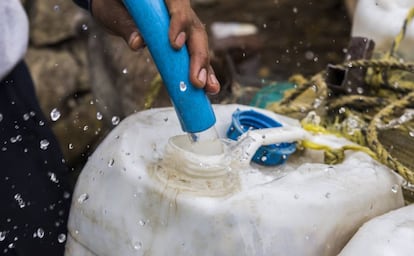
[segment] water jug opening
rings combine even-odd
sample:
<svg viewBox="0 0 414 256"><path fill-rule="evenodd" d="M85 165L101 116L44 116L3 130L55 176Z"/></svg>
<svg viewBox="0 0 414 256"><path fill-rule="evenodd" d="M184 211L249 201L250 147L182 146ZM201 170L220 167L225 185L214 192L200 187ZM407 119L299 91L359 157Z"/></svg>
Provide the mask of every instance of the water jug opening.
<svg viewBox="0 0 414 256"><path fill-rule="evenodd" d="M239 183L237 174L232 171L231 166L231 157L228 153L227 146L219 140L207 141L200 143L193 143L187 135L179 135L170 138L166 146L164 156L161 162L156 165L153 173L158 180L166 187L180 191L181 194L185 192L207 196L221 196L226 195L235 191Z"/></svg>
<svg viewBox="0 0 414 256"><path fill-rule="evenodd" d="M203 177L214 176L220 176L224 175L228 172L231 161L230 155L226 153L228 150L225 144L220 139L211 140L207 140L196 142L191 141L189 137L185 135L179 135L170 138L165 151L164 162L168 161L174 165L177 170L187 175Z"/></svg>

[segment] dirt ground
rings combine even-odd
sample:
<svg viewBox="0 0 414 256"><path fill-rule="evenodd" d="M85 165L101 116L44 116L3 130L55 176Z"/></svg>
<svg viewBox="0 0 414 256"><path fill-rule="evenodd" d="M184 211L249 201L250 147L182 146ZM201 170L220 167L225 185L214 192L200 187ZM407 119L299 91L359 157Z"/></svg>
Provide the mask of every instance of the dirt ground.
<svg viewBox="0 0 414 256"><path fill-rule="evenodd" d="M342 0L320 0L316 1L308 0L303 1L275 0L247 1L243 0L218 0L209 5L201 4L195 5L196 12L209 29L211 24L218 21L250 23L256 25L259 29L258 39L262 42L258 50L250 54L249 49L239 52L241 58L249 59L249 54L254 55L258 63L258 75L278 80L284 80L294 73L301 73L307 75L313 74L325 68L328 63L337 63L342 61L344 56L343 52L349 42L351 23L345 5Z"/></svg>

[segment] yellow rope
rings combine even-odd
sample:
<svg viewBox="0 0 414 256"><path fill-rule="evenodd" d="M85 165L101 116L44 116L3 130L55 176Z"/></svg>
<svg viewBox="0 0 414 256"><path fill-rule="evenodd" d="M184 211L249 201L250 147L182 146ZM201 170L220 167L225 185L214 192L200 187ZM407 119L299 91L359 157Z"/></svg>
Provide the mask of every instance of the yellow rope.
<svg viewBox="0 0 414 256"><path fill-rule="evenodd" d="M311 132L321 134L330 134L345 137L357 143L357 145L347 145L339 148L335 148L305 140L300 142L301 147L317 150L323 150L325 154L325 163L334 164L343 161L346 150L356 150L364 152L385 164L399 173L410 182L414 184L414 170L411 170L396 158L391 155L378 139L377 125L380 121L384 122L385 117L389 117L395 110L414 105L414 63L403 61L394 57L405 35L407 26L414 18L414 7L408 13L401 30L394 40L391 48L381 59L357 60L346 62L337 66L343 68L355 68L362 67L367 68L366 82L370 87L375 96L356 95L335 97L330 95L324 77L324 72L320 72L308 80L300 75L292 76L290 80L297 84L297 88L284 97L281 101L269 105L269 109L279 113L284 114L301 119L303 128ZM350 119L361 122L362 126L352 130L352 134L348 134L346 121ZM326 109L331 112L322 114L327 120L320 121L320 116L315 114L318 118L308 114L318 109ZM326 101L321 106L315 107L313 100ZM408 95L400 100L403 95L408 93ZM314 93L309 89L315 87ZM341 109L340 113L332 112Z"/></svg>
<svg viewBox="0 0 414 256"><path fill-rule="evenodd" d="M405 36L407 27L409 23L413 20L414 16L414 8L411 8L408 13L405 19L401 30L394 40L390 51L385 55L385 58L388 58L392 56L398 49L401 43Z"/></svg>
<svg viewBox="0 0 414 256"><path fill-rule="evenodd" d="M325 163L330 164L335 164L339 163L343 161L345 157L345 151L347 150L360 151L365 153L372 157L372 158L377 159L376 154L368 148L360 145L354 144L345 145L339 148L332 148L326 145L313 142L308 140L305 140L301 142L302 147L310 149L319 150L324 150L325 155ZM302 127L306 130L314 133L321 134L327 134L334 135L338 137L342 137L341 134L329 131L323 127L318 125L311 124L302 122Z"/></svg>
<svg viewBox="0 0 414 256"><path fill-rule="evenodd" d="M381 161L382 162L399 173L406 179L410 182L414 184L414 171L410 169L401 163L396 157L392 156L388 150L380 143L378 136L378 132L377 127L379 123L381 123L383 118L393 113L396 109L400 109L414 103L414 92L412 92L402 99L392 103L377 113L368 127L368 138L367 138L369 146L375 151Z"/></svg>

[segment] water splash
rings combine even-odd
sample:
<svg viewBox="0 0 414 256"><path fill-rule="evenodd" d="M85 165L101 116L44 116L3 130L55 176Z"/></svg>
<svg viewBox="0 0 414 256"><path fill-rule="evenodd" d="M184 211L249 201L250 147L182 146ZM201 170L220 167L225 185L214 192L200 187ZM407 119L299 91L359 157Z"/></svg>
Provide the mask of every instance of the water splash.
<svg viewBox="0 0 414 256"><path fill-rule="evenodd" d="M181 81L179 85L180 91L181 91L183 92L187 90L187 84L186 86L185 82Z"/></svg>
<svg viewBox="0 0 414 256"><path fill-rule="evenodd" d="M43 229L42 228L38 228L36 232L37 237L42 238L43 238L45 233Z"/></svg>
<svg viewBox="0 0 414 256"><path fill-rule="evenodd" d="M44 139L40 141L40 149L45 150L47 149L50 144L48 140Z"/></svg>
<svg viewBox="0 0 414 256"><path fill-rule="evenodd" d="M377 124L377 128L381 130L389 129L398 127L403 124L408 122L414 119L414 109L405 109L404 113L399 117L395 119L394 119L389 122L385 124L383 123L379 123Z"/></svg>
<svg viewBox="0 0 414 256"><path fill-rule="evenodd" d="M108 162L108 167L113 167L115 160L114 159L110 159Z"/></svg>
<svg viewBox="0 0 414 256"><path fill-rule="evenodd" d="M120 120L121 119L117 116L113 116L111 120L112 124L115 126L119 124Z"/></svg>
<svg viewBox="0 0 414 256"><path fill-rule="evenodd" d="M50 179L53 183L59 183L59 179L58 181L56 174L52 172L48 172L48 175Z"/></svg>
<svg viewBox="0 0 414 256"><path fill-rule="evenodd" d="M0 242L4 241L6 237L6 231L0 231Z"/></svg>
<svg viewBox="0 0 414 256"><path fill-rule="evenodd" d="M51 120L53 121L57 121L61 116L61 115L60 111L56 108L54 108L50 113Z"/></svg>
<svg viewBox="0 0 414 256"><path fill-rule="evenodd" d="M23 120L25 121L29 120L30 116L29 113L25 113L23 116Z"/></svg>
<svg viewBox="0 0 414 256"><path fill-rule="evenodd" d="M145 226L146 225L146 221L144 220L139 220L139 225L141 226Z"/></svg>
<svg viewBox="0 0 414 256"><path fill-rule="evenodd" d="M18 194L15 194L14 198L17 202L20 208L24 208L26 205L26 204L21 195L22 194L16 193Z"/></svg>
<svg viewBox="0 0 414 256"><path fill-rule="evenodd" d="M133 249L137 251L143 248L141 247L143 246L141 241L136 241L138 242L134 242L133 245Z"/></svg>
<svg viewBox="0 0 414 256"><path fill-rule="evenodd" d="M102 113L98 112L97 111L96 116L97 120L102 120L103 118L103 117Z"/></svg>
<svg viewBox="0 0 414 256"><path fill-rule="evenodd" d="M10 140L11 143L15 143L19 141L22 141L22 136L20 135L15 136L17 137L11 137Z"/></svg>
<svg viewBox="0 0 414 256"><path fill-rule="evenodd" d="M87 200L89 199L89 195L86 193L82 194L81 194L78 199L78 201L77 199L78 203L82 204L83 203Z"/></svg>
<svg viewBox="0 0 414 256"><path fill-rule="evenodd" d="M391 188L391 192L395 194L398 193L399 189L399 185L398 184L394 184Z"/></svg>
<svg viewBox="0 0 414 256"><path fill-rule="evenodd" d="M64 243L66 240L66 235L62 233L60 234L59 234L57 239L59 243Z"/></svg>

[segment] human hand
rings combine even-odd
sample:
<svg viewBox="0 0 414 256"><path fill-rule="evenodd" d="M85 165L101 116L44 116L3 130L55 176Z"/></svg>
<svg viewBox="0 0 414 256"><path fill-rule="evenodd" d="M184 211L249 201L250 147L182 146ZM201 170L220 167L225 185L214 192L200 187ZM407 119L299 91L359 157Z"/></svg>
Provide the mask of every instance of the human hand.
<svg viewBox="0 0 414 256"><path fill-rule="evenodd" d="M172 47L178 50L186 43L190 54L190 80L193 85L199 88L204 88L207 93L212 94L217 94L220 89L220 85L210 64L207 33L203 25L191 7L189 0L165 0L168 9L171 17L169 32L169 38ZM126 9L121 0L93 0L91 8L94 18L112 33L121 37L126 41L130 49L135 51L145 46L144 41L139 32L133 20Z"/></svg>

